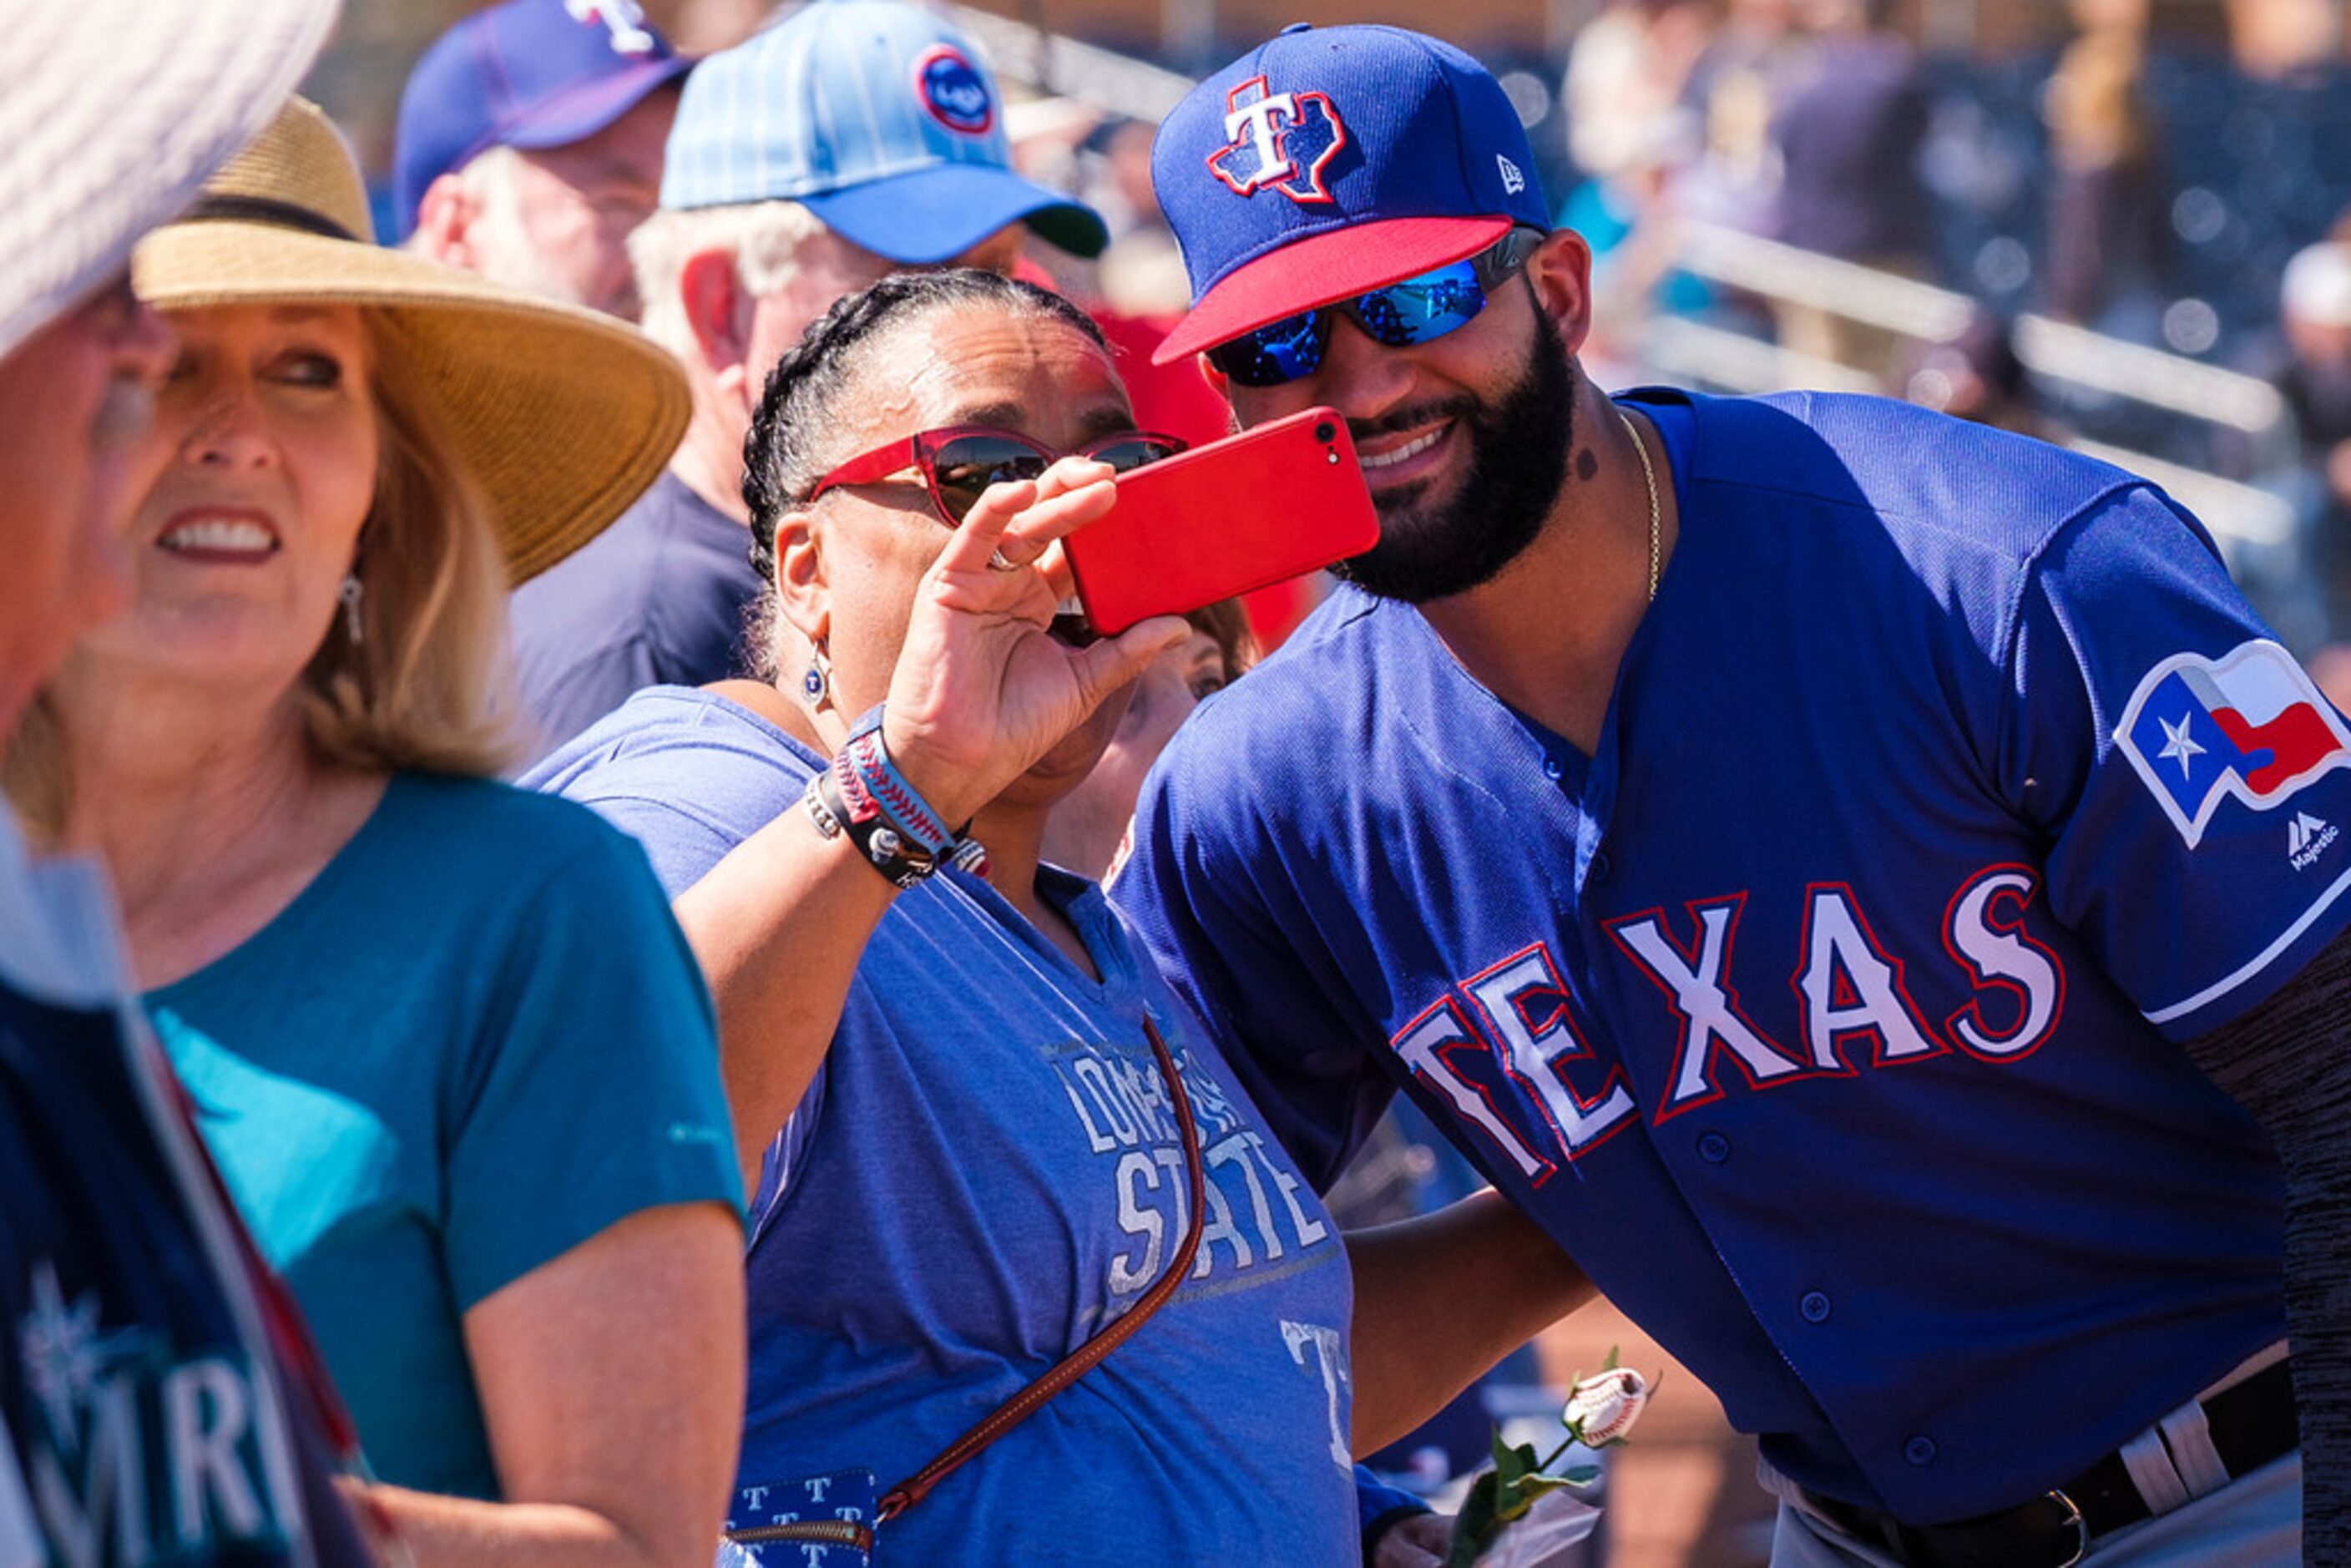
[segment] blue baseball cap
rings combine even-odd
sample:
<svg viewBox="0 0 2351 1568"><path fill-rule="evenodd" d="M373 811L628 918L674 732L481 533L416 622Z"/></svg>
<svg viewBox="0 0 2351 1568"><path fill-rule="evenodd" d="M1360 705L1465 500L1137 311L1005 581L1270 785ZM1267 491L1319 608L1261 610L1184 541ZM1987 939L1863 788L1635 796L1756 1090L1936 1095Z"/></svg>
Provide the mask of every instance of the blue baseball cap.
<svg viewBox="0 0 2351 1568"><path fill-rule="evenodd" d="M705 60L688 82L668 145L660 204L679 209L783 199L801 203L834 232L869 251L910 266L946 261L1017 220L1065 251L1091 257L1107 243L1104 225L1092 208L1012 172L997 85L959 34L929 12L894 0L817 0L778 25Z"/></svg>
<svg viewBox="0 0 2351 1568"><path fill-rule="evenodd" d="M657 89L690 70L695 62L679 55L646 24L635 0L509 0L464 18L437 39L421 57L403 91L396 130L393 176L394 217L401 238L414 227L423 193L436 177L459 169L494 145L532 150L567 146L602 131Z"/></svg>
<svg viewBox="0 0 2351 1568"><path fill-rule="evenodd" d="M1299 23L1194 88L1160 125L1152 150L1155 191L1181 246L1192 287L1193 308L1153 354L1165 364L1304 310L1364 293L1476 255L1517 225L1551 228L1527 134L1505 92L1479 62L1442 41L1393 26L1353 26L1319 29Z"/></svg>

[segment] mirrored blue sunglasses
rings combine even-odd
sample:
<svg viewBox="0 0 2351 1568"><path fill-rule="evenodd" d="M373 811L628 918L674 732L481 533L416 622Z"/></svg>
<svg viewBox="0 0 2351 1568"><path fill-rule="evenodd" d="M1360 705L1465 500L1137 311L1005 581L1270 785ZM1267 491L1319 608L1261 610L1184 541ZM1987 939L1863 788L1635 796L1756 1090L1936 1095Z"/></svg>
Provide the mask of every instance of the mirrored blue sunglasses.
<svg viewBox="0 0 2351 1568"><path fill-rule="evenodd" d="M1478 255L1377 289L1287 318L1206 350L1208 361L1232 382L1252 388L1274 387L1313 373L1323 361L1334 319L1343 315L1375 341L1390 347L1414 346L1439 339L1479 316L1491 293L1518 270L1544 236L1538 230L1518 226Z"/></svg>

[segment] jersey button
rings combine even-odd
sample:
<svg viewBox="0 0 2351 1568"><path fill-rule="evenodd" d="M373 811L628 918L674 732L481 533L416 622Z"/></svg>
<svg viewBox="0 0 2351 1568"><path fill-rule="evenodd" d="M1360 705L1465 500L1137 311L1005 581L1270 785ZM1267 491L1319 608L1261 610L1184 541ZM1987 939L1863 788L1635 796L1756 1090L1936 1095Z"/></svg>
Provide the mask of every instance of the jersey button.
<svg viewBox="0 0 2351 1568"><path fill-rule="evenodd" d="M1931 1464L1937 1457L1937 1445L1929 1437L1916 1435L1906 1441L1902 1455L1910 1465L1922 1467Z"/></svg>
<svg viewBox="0 0 2351 1568"><path fill-rule="evenodd" d="M1612 869L1611 860L1604 852L1595 852L1589 864L1587 881L1593 883L1604 883L1609 878Z"/></svg>
<svg viewBox="0 0 2351 1568"><path fill-rule="evenodd" d="M1832 1315L1833 1304L1831 1298L1824 1292L1814 1291L1804 1293L1798 1302L1800 1312L1806 1322L1817 1324L1824 1322Z"/></svg>
<svg viewBox="0 0 2351 1568"><path fill-rule="evenodd" d="M1731 1151L1730 1142L1726 1136L1717 1132L1707 1132L1697 1140L1697 1150L1701 1159L1707 1163L1719 1165L1728 1160Z"/></svg>
<svg viewBox="0 0 2351 1568"><path fill-rule="evenodd" d="M1542 760L1542 769L1547 779L1555 782L1562 778L1564 770L1562 763L1557 758L1547 754Z"/></svg>
<svg viewBox="0 0 2351 1568"><path fill-rule="evenodd" d="M1295 22L1280 28L1280 36L1291 36L1311 29L1312 24L1305 22Z"/></svg>

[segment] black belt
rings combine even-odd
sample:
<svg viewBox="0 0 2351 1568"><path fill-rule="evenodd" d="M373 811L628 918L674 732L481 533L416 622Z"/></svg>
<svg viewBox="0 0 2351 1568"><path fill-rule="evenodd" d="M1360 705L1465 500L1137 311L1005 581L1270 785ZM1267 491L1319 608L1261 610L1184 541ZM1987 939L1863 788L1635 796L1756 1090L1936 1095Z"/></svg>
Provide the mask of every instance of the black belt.
<svg viewBox="0 0 2351 1568"><path fill-rule="evenodd" d="M1847 1533L1915 1568L2068 1568L2081 1558L2093 1540L2152 1516L2118 1451L2109 1453L2073 1479L2034 1500L2003 1511L1938 1525L1907 1526L1890 1515L1805 1490L1808 1504ZM2232 1479L2292 1453L2299 1441L2289 1362L2282 1360L2201 1402L2213 1448Z"/></svg>

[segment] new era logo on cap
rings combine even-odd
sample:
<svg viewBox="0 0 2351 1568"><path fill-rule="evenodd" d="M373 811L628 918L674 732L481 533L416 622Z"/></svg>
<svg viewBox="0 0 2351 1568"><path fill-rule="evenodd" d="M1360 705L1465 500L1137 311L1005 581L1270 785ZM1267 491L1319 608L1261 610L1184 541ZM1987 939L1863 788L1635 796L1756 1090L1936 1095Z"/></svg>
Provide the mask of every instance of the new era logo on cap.
<svg viewBox="0 0 2351 1568"><path fill-rule="evenodd" d="M1531 172L1535 162L1516 110L1491 75L1463 52L1418 33L1374 25L1314 29L1295 26L1195 88L1162 122L1152 152L1154 186L1180 245L1193 287L1194 309L1153 355L1161 363L1337 298L1369 291L1477 254L1517 225L1548 230L1551 218Z"/></svg>

